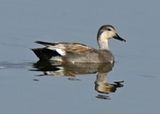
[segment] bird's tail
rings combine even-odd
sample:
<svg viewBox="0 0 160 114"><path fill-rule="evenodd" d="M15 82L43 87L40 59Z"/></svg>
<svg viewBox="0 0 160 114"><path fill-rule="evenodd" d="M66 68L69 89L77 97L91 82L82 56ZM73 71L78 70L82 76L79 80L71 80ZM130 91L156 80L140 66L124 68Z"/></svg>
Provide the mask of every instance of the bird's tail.
<svg viewBox="0 0 160 114"><path fill-rule="evenodd" d="M53 57L55 56L59 56L59 54L55 51L44 48L35 48L31 50L35 53L35 55L41 60L48 60Z"/></svg>
<svg viewBox="0 0 160 114"><path fill-rule="evenodd" d="M48 45L55 45L55 43L46 42L42 41L37 41L34 43L40 44L45 46Z"/></svg>

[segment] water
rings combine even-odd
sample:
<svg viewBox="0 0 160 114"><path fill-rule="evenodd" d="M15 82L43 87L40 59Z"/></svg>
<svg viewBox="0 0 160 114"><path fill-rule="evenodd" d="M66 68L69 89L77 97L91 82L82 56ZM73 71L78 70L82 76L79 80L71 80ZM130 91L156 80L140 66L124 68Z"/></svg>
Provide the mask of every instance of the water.
<svg viewBox="0 0 160 114"><path fill-rule="evenodd" d="M159 113L159 100L160 93L159 89L160 73L159 67L160 63L159 60L160 56L159 49L159 26L160 14L159 1L137 1L139 0L129 1L125 0L121 1L88 1L84 0L78 1L71 0L67 1L63 1L57 0L53 1L47 0L43 1L21 0L0 0L0 12L1 16L0 21L0 83L0 114L28 114L61 113L70 114L77 113L75 114L90 113L94 114L101 113L105 113L142 114ZM97 48L96 38L97 30L102 24L113 24L117 29L120 35L127 40L127 43L123 43L113 40L110 43L110 48L115 56L116 62L111 72L110 71L106 80L110 84L114 84L115 81L123 81L123 87L117 88L117 91L101 96L95 89L96 74L89 74L79 75L74 79L63 76L42 76L44 72L38 71L33 71L32 63L36 63L37 59L36 57L30 49L39 46L39 45L32 43L37 40L50 41L68 41L81 42Z"/></svg>

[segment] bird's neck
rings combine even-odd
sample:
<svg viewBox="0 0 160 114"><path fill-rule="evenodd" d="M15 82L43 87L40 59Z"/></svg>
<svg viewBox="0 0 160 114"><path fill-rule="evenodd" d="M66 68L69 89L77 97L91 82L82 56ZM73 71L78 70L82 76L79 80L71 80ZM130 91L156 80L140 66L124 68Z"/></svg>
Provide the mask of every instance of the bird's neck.
<svg viewBox="0 0 160 114"><path fill-rule="evenodd" d="M102 37L99 37L98 40L98 44L100 49L105 49L109 50L109 46L108 42L110 42L108 40Z"/></svg>

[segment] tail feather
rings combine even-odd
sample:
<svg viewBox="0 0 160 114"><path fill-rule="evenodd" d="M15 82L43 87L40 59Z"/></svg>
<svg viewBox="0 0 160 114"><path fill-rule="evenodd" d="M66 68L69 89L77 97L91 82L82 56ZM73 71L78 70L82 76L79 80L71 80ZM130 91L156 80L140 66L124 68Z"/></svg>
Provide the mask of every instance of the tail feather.
<svg viewBox="0 0 160 114"><path fill-rule="evenodd" d="M45 45L55 45L55 43L46 42L40 41L36 41L35 43L43 45L47 46Z"/></svg>
<svg viewBox="0 0 160 114"><path fill-rule="evenodd" d="M56 56L60 56L60 54L55 51L44 48L35 48L31 50L35 53L35 55L41 60L48 60L52 57Z"/></svg>

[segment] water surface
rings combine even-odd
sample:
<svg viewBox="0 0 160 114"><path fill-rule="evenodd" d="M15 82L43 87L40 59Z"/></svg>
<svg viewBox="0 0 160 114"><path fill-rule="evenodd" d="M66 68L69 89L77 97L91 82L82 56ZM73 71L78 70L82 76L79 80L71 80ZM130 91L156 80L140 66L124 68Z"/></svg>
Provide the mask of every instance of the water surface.
<svg viewBox="0 0 160 114"><path fill-rule="evenodd" d="M0 21L0 83L0 113L7 114L43 114L47 113L74 114L90 113L94 114L101 113L105 113L142 114L159 113L159 100L160 93L159 89L160 73L159 67L160 63L159 43L160 41L159 37L160 15L159 1L154 0L150 1L139 0L129 1L125 0L121 1L108 1L104 0L96 1L85 0L77 1L72 0L64 1L58 0L53 1L47 0L43 1L22 0L0 0L0 12L1 16ZM97 48L96 38L97 30L103 24L111 24L115 26L122 37L127 40L127 43L123 43L113 40L110 43L110 48L115 56L116 61L112 71L109 72L107 79L109 84L114 84L115 81L123 81L123 87L119 88L114 92L105 95L104 99L99 97L105 94L99 94L95 89L96 74L81 74L75 79L68 79L68 77L62 76L39 76L44 73L40 71L32 71L33 67L32 64L38 60L30 49L39 46L33 42L37 40L50 41L71 41L84 43L96 48Z"/></svg>

